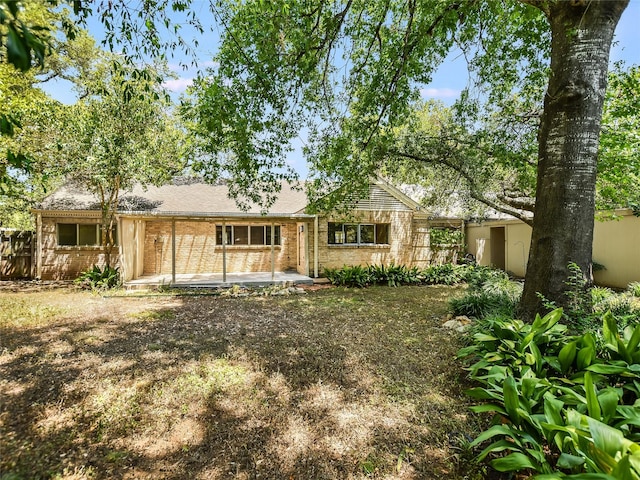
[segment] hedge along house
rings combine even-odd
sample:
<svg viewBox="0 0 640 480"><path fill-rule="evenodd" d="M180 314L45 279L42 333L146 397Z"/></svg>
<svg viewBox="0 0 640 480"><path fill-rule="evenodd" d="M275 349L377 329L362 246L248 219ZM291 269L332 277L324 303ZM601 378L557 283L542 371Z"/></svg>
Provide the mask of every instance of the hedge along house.
<svg viewBox="0 0 640 480"><path fill-rule="evenodd" d="M285 183L276 202L267 212L261 212L258 207L243 212L229 196L227 186L184 182L144 189L137 187L130 193L122 195L116 218L117 253L112 255L112 264L119 266L125 282L152 277L163 276L176 284L176 275L221 274L223 283L227 283L227 273L270 273L273 281L277 272L292 272L318 278L324 269L359 264L397 264L422 267L455 259L460 246L435 249L429 243L429 233L432 225L462 229L463 221L455 219L430 220L423 208L394 187L381 180L371 183L367 198L358 199L347 216L313 215L305 213L307 202L305 192ZM48 197L35 209L37 246L36 265L37 277L43 279L72 279L91 266L104 264L104 253L100 244L100 208L93 196L77 189L63 187Z"/></svg>

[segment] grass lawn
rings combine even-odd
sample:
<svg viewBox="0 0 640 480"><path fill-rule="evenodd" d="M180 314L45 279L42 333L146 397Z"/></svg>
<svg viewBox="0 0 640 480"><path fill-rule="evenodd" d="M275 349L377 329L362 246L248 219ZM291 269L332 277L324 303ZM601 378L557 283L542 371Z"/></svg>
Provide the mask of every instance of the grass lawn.
<svg viewBox="0 0 640 480"><path fill-rule="evenodd" d="M453 287L431 287L344 289L333 288L288 296L227 298L210 296L160 296L107 298L71 289L0 293L0 479L188 479L383 479L482 478L463 440L477 431L479 419L469 414L464 371L455 356L461 340L442 326L447 298L459 291Z"/></svg>

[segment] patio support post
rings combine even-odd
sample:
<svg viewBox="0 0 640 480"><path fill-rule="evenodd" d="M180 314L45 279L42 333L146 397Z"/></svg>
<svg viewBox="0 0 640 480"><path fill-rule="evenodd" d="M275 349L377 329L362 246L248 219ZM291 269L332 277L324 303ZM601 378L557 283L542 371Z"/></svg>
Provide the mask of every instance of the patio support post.
<svg viewBox="0 0 640 480"><path fill-rule="evenodd" d="M305 257L304 274L309 277L310 274L310 261L309 256L310 252L309 241L309 223L304 223L304 237L305 253Z"/></svg>
<svg viewBox="0 0 640 480"><path fill-rule="evenodd" d="M36 219L36 243L37 247L36 256L36 278L41 280L42 276L42 250L43 246L42 241L43 236L42 233L42 214L38 212Z"/></svg>
<svg viewBox="0 0 640 480"><path fill-rule="evenodd" d="M275 238L275 226L273 220L271 223L271 229L270 233L271 237L271 278L273 282L275 279L275 244L274 246Z"/></svg>
<svg viewBox="0 0 640 480"><path fill-rule="evenodd" d="M175 284L176 280L176 222L174 218L172 221L172 284Z"/></svg>
<svg viewBox="0 0 640 480"><path fill-rule="evenodd" d="M314 278L318 278L319 262L318 255L319 247L318 242L319 244L319 219L317 214L314 217Z"/></svg>
<svg viewBox="0 0 640 480"><path fill-rule="evenodd" d="M129 279L129 272L128 263L125 258L123 254L125 250L123 245L123 241L125 237L124 233L122 217L118 215L116 218L117 226L117 230L116 234L117 238L113 240L117 241L119 263L121 270L122 280L125 281Z"/></svg>
<svg viewBox="0 0 640 480"><path fill-rule="evenodd" d="M226 233L226 222L222 221L222 250L223 276L223 283L226 283L226 244L227 240Z"/></svg>

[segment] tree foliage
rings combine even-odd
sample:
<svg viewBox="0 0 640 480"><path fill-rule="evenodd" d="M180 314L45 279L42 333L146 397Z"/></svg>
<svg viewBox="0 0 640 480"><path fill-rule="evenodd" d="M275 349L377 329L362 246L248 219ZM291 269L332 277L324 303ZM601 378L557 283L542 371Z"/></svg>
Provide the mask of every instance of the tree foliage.
<svg viewBox="0 0 640 480"><path fill-rule="evenodd" d="M65 138L60 144L61 174L68 180L87 189L98 197L102 213L103 233L102 243L107 254L107 260L116 240L113 236L114 215L118 207L120 192L132 189L135 184L147 185L163 183L182 170L187 156L187 143L181 130L169 112L168 98L162 87L165 72L159 68L135 68L120 62L117 57L105 55L103 59L96 62L79 83L85 94L74 106L65 130Z"/></svg>
<svg viewBox="0 0 640 480"><path fill-rule="evenodd" d="M640 210L640 145L640 122L638 115L640 108L640 66L633 66L626 69L619 64L610 74L607 95L604 112L598 169L598 178L599 184L597 201L600 208L607 209L623 207L630 207L636 211Z"/></svg>
<svg viewBox="0 0 640 480"><path fill-rule="evenodd" d="M57 142L64 124L67 108L47 95L41 88L43 84L55 78L71 78L79 67L95 58L95 47L92 39L84 32L73 27L67 10L51 10L49 2L35 1L26 3L10 2L10 7L0 2L1 21L5 23L3 32L12 32L11 28L6 23L21 25L20 31L27 36L19 40L12 34L3 37L4 46L0 51L3 60L0 64L0 119L2 133L0 141L0 220L7 225L23 228L29 227L28 210L32 203L40 199L55 183L51 167L57 164ZM46 57L28 57L29 68L17 60L25 55L33 55L37 46L27 48L30 41L42 43ZM20 44L26 50L16 57L7 55L9 48L17 49ZM66 30L74 33L67 36L59 35L57 30ZM10 42L19 42L17 46Z"/></svg>
<svg viewBox="0 0 640 480"><path fill-rule="evenodd" d="M398 183L421 185L424 189L415 192L432 211L451 211L467 216L485 216L488 208L516 216L531 224L535 202L537 137L542 105L527 105L535 108L529 111L522 107L528 103L514 97L510 105L511 117L505 121L506 116L495 114L477 121L472 129L467 127L456 114L459 104L449 107L435 101L417 102L414 112L403 126L393 132L393 142L382 172ZM635 209L640 203L638 185L640 181L640 140L637 123L638 99L640 95L640 79L638 66L626 68L619 64L609 75L609 87L604 107L602 132L598 157L597 208L601 210L630 207Z"/></svg>

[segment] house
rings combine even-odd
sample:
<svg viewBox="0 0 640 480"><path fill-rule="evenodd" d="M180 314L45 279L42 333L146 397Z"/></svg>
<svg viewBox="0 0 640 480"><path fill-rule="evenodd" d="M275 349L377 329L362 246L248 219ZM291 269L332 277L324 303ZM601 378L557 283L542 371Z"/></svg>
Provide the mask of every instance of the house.
<svg viewBox="0 0 640 480"><path fill-rule="evenodd" d="M630 209L621 209L611 212L600 212L594 226L593 251L593 262L602 268L594 269L594 282L599 285L624 289L630 283L640 281L640 217ZM530 247L532 228L514 217L488 218L480 222L467 222L465 230L468 251L473 254L480 265L490 265L504 270L517 277L525 276Z"/></svg>
<svg viewBox="0 0 640 480"><path fill-rule="evenodd" d="M357 199L348 215L314 215L306 213L307 197L300 188L284 184L276 202L266 213L254 208L244 212L228 196L227 186L194 182L177 182L159 187L137 188L122 197L116 217L117 253L111 263L119 266L126 282L154 275L170 274L174 284L176 275L221 273L226 282L227 272L296 272L301 275L319 277L325 269L357 264L399 264L424 268L429 264L455 260L458 248L432 248L429 241L431 228L463 228L463 221L458 219L431 219L423 207L382 179L370 183L368 197ZM66 186L47 197L33 213L36 217L36 275L42 279L71 279L94 264L104 264L104 256L100 241L100 210L95 198L86 192Z"/></svg>

